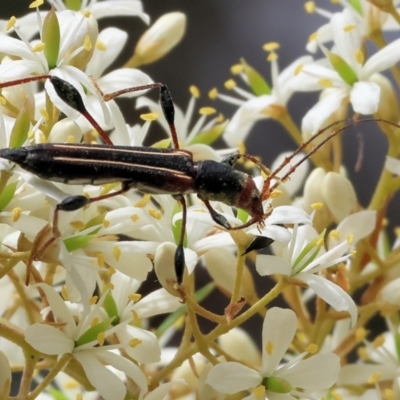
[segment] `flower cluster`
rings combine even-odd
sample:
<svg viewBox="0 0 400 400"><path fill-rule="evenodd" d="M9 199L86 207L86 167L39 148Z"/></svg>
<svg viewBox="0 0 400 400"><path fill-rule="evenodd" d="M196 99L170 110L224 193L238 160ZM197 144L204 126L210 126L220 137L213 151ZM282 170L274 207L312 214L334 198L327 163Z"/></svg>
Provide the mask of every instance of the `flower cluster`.
<svg viewBox="0 0 400 400"><path fill-rule="evenodd" d="M192 85L187 110L172 105L167 89L146 73L146 65L163 59L184 37L187 22L184 13L173 11L151 23L140 0L71 1L49 0L51 8L36 0L22 18L0 21L0 279L3 300L0 306L0 397L24 399L202 399L394 399L400 396L399 338L400 280L398 240L392 240L387 228L388 208L400 185L400 118L396 92L400 83L400 38L386 43L385 30L399 31L400 16L396 0L340 0L334 13L306 1L306 12L322 14L328 21L311 35L304 54L280 71L278 42L264 44L271 70L270 82L244 59L230 69L236 78L224 83L234 96L211 89L209 99L232 103L237 109L227 120L213 107L198 107L199 89ZM368 206L362 207L342 160L343 147L339 135L349 114L354 118L371 114L379 123L388 143L387 157ZM270 117L282 124L299 147L297 151L280 154L270 170L242 147L255 122ZM98 20L106 16L125 16L149 25L122 67L108 71L127 43L127 32L112 26L99 31ZM318 91L321 97L297 125L286 106L294 93ZM141 122L131 127L120 108L118 97L130 97L137 109L146 109ZM148 147L142 146L154 119L166 130L168 137ZM262 316L261 342L256 343L240 326ZM206 307L201 301L216 291L226 303L224 309ZM365 329L376 314L385 320L384 333ZM160 88L160 104L147 97L148 89ZM143 284L154 269L157 285L150 289ZM207 270L210 282L200 287L196 278ZM217 139L227 145L220 151L211 146ZM250 175L233 166L242 160ZM366 41L372 41L378 49L370 54ZM214 326L205 334L204 319Z"/></svg>

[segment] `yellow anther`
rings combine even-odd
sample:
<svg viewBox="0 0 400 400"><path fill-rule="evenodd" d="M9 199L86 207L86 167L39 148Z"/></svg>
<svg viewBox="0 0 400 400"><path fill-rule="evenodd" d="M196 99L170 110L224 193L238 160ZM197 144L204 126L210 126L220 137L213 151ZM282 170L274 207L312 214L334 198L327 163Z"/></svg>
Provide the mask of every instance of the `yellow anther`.
<svg viewBox="0 0 400 400"><path fill-rule="evenodd" d="M200 92L197 86L193 85L192 84L189 88L189 91L193 97L197 99L198 98L200 97Z"/></svg>
<svg viewBox="0 0 400 400"><path fill-rule="evenodd" d="M294 71L294 75L296 76L301 73L304 67L304 64L300 63L295 69Z"/></svg>
<svg viewBox="0 0 400 400"><path fill-rule="evenodd" d="M361 347L357 349L357 354L360 359L365 360L363 361L369 360L369 356L367 351L365 347Z"/></svg>
<svg viewBox="0 0 400 400"><path fill-rule="evenodd" d="M272 354L274 350L274 345L271 341L267 341L266 345L265 346L265 351L268 355L272 355Z"/></svg>
<svg viewBox="0 0 400 400"><path fill-rule="evenodd" d="M15 26L17 20L15 16L12 16L8 21L6 25L6 31L10 30L11 29Z"/></svg>
<svg viewBox="0 0 400 400"><path fill-rule="evenodd" d="M137 338L134 338L129 341L129 345L131 348L135 348L137 346L142 343L142 340L141 340Z"/></svg>
<svg viewBox="0 0 400 400"><path fill-rule="evenodd" d="M304 7L306 11L306 12L311 14L315 12L315 2L313 1L307 1L304 5Z"/></svg>
<svg viewBox="0 0 400 400"><path fill-rule="evenodd" d="M15 207L12 211L11 215L13 223L19 220L22 214L22 209L19 207Z"/></svg>
<svg viewBox="0 0 400 400"><path fill-rule="evenodd" d="M350 253L353 257L354 256L357 254L357 250L351 250Z"/></svg>
<svg viewBox="0 0 400 400"><path fill-rule="evenodd" d="M85 18L88 18L92 15L90 11L88 10L83 10L81 11L82 15L84 15Z"/></svg>
<svg viewBox="0 0 400 400"><path fill-rule="evenodd" d="M134 214L129 218L134 222L137 222L135 221L139 220L139 218L138 214Z"/></svg>
<svg viewBox="0 0 400 400"><path fill-rule="evenodd" d="M367 379L368 384L376 384L379 380L381 377L381 373L378 372L373 374L368 378L368 381Z"/></svg>
<svg viewBox="0 0 400 400"><path fill-rule="evenodd" d="M319 238L316 242L316 246L323 247L324 243L324 239L323 238Z"/></svg>
<svg viewBox="0 0 400 400"><path fill-rule="evenodd" d="M384 228L388 226L389 222L388 218L383 218L382 221L382 227Z"/></svg>
<svg viewBox="0 0 400 400"><path fill-rule="evenodd" d="M69 295L65 285L63 285L61 289L61 295L64 300L69 300Z"/></svg>
<svg viewBox="0 0 400 400"><path fill-rule="evenodd" d="M76 394L75 400L84 400L83 395L82 393L77 393L79 394Z"/></svg>
<svg viewBox="0 0 400 400"><path fill-rule="evenodd" d="M314 41L318 39L318 32L314 32L309 36L308 41L310 42Z"/></svg>
<svg viewBox="0 0 400 400"><path fill-rule="evenodd" d="M264 44L262 48L266 51L268 52L272 52L280 48L280 44L276 42L269 42L265 44Z"/></svg>
<svg viewBox="0 0 400 400"><path fill-rule="evenodd" d="M129 300L136 302L140 300L142 296L140 296L142 295L137 293L133 293L128 296Z"/></svg>
<svg viewBox="0 0 400 400"><path fill-rule="evenodd" d="M111 276L116 273L116 269L110 266L107 270L107 275Z"/></svg>
<svg viewBox="0 0 400 400"><path fill-rule="evenodd" d="M107 48L104 42L97 40L99 41L97 41L95 46L97 50L101 51L105 51Z"/></svg>
<svg viewBox="0 0 400 400"><path fill-rule="evenodd" d="M385 342L385 340L384 336L380 335L374 339L373 343L372 343L374 348L378 348L382 346Z"/></svg>
<svg viewBox="0 0 400 400"><path fill-rule="evenodd" d="M32 48L32 52L39 52L43 51L45 47L45 43L40 42L42 43L38 43Z"/></svg>
<svg viewBox="0 0 400 400"><path fill-rule="evenodd" d="M318 83L324 88L329 88L333 87L333 84L331 80L326 78L323 78L318 81Z"/></svg>
<svg viewBox="0 0 400 400"><path fill-rule="evenodd" d="M76 381L71 379L62 384L63 387L67 389L71 389L80 388L80 384Z"/></svg>
<svg viewBox="0 0 400 400"><path fill-rule="evenodd" d="M229 90L232 90L235 86L236 88L236 82L232 79L227 80L224 84L225 88Z"/></svg>
<svg viewBox="0 0 400 400"><path fill-rule="evenodd" d="M345 26L344 25L343 29L345 32L349 32L353 31L356 27L356 25L354 24L350 24Z"/></svg>
<svg viewBox="0 0 400 400"><path fill-rule="evenodd" d="M265 386L261 385L257 386L259 387L254 388L253 393L252 391L253 396L257 399L264 399L265 397Z"/></svg>
<svg viewBox="0 0 400 400"><path fill-rule="evenodd" d="M4 105L3 106L7 104L7 100L1 95L0 96L0 105Z"/></svg>
<svg viewBox="0 0 400 400"><path fill-rule="evenodd" d="M114 246L113 251L113 255L116 261L119 261L121 254L122 253L120 247L118 246Z"/></svg>
<svg viewBox="0 0 400 400"><path fill-rule="evenodd" d="M355 54L355 58L356 62L362 65L364 64L365 58L364 53L361 49L357 49L359 50L356 50Z"/></svg>
<svg viewBox="0 0 400 400"><path fill-rule="evenodd" d="M230 70L233 75L237 75L241 73L241 71L242 73L244 68L242 64L237 64L233 65L230 69Z"/></svg>
<svg viewBox="0 0 400 400"><path fill-rule="evenodd" d="M35 132L31 130L29 130L27 135L28 139L33 139L35 135Z"/></svg>
<svg viewBox="0 0 400 400"><path fill-rule="evenodd" d="M91 321L90 326L94 326L98 324L100 321L101 320L97 317L96 317Z"/></svg>
<svg viewBox="0 0 400 400"><path fill-rule="evenodd" d="M85 226L85 224L81 221L74 221L70 222L70 225L77 230L82 230Z"/></svg>
<svg viewBox="0 0 400 400"><path fill-rule="evenodd" d="M105 258L104 253L100 252L96 254L97 261L97 265L100 267L104 267L105 265Z"/></svg>
<svg viewBox="0 0 400 400"><path fill-rule="evenodd" d="M105 341L105 334L104 332L100 332L97 336L97 340L100 346L104 346L103 345Z"/></svg>
<svg viewBox="0 0 400 400"><path fill-rule="evenodd" d="M318 352L319 346L317 344L311 343L306 347L305 351L306 351L311 354L316 354Z"/></svg>
<svg viewBox="0 0 400 400"><path fill-rule="evenodd" d="M90 305L95 305L97 303L98 297L99 296L92 296L89 301Z"/></svg>
<svg viewBox="0 0 400 400"><path fill-rule="evenodd" d="M36 0L32 2L29 6L29 8L36 8L42 5L43 5L44 1L45 0Z"/></svg>
<svg viewBox="0 0 400 400"><path fill-rule="evenodd" d="M335 229L329 232L329 238L334 240L339 241L341 236L341 232L338 230Z"/></svg>
<svg viewBox="0 0 400 400"><path fill-rule="evenodd" d="M356 330L355 335L357 343L363 342L366 337L368 333L368 332L365 328L361 327Z"/></svg>
<svg viewBox="0 0 400 400"><path fill-rule="evenodd" d="M210 90L208 94L209 98L213 100L217 98L218 94L218 90L215 88L214 88Z"/></svg>
<svg viewBox="0 0 400 400"><path fill-rule="evenodd" d="M319 210L323 208L324 204L321 202L315 202L317 203L312 203L311 206L312 209L315 210Z"/></svg>
<svg viewBox="0 0 400 400"><path fill-rule="evenodd" d="M223 114L221 113L219 113L219 114L215 121L216 123L220 123L224 121L224 119L225 119Z"/></svg>
<svg viewBox="0 0 400 400"><path fill-rule="evenodd" d="M273 52L271 52L267 57L267 61L270 62L274 61L274 60L278 59L278 57L277 53Z"/></svg>
<svg viewBox="0 0 400 400"><path fill-rule="evenodd" d="M352 244L354 240L354 236L353 234L349 234L348 236L347 234L347 242L350 244Z"/></svg>
<svg viewBox="0 0 400 400"><path fill-rule="evenodd" d="M212 107L204 107L200 108L199 112L201 115L205 115L206 116L211 115L216 113L216 109Z"/></svg>
<svg viewBox="0 0 400 400"><path fill-rule="evenodd" d="M400 227L395 227L394 230L394 234L398 237L400 237Z"/></svg>
<svg viewBox="0 0 400 400"><path fill-rule="evenodd" d="M275 189L270 193L270 198L276 198L282 195L283 192L281 190Z"/></svg>
<svg viewBox="0 0 400 400"><path fill-rule="evenodd" d="M110 221L109 221L105 219L104 218L103 223L104 227L106 228L110 226Z"/></svg>
<svg viewBox="0 0 400 400"><path fill-rule="evenodd" d="M150 201L151 200L151 196L149 194L145 194L141 200L134 204L134 206L138 208L142 208L146 206Z"/></svg>
<svg viewBox="0 0 400 400"><path fill-rule="evenodd" d="M140 117L142 120L147 121L153 121L158 119L159 115L159 113L153 112L151 113L141 114Z"/></svg>
<svg viewBox="0 0 400 400"><path fill-rule="evenodd" d="M66 142L66 143L70 144L74 143L74 136L71 135L67 137Z"/></svg>
<svg viewBox="0 0 400 400"><path fill-rule="evenodd" d="M154 209L152 208L148 210L149 215L154 218L158 220L161 220L162 216L162 214L160 210Z"/></svg>
<svg viewBox="0 0 400 400"><path fill-rule="evenodd" d="M116 287L110 282L106 284L105 287L107 289L112 290Z"/></svg>
<svg viewBox="0 0 400 400"><path fill-rule="evenodd" d="M92 45L93 46L91 41L89 35L86 35L84 39L84 43L83 46L86 51L90 51L92 49Z"/></svg>
<svg viewBox="0 0 400 400"><path fill-rule="evenodd" d="M340 2L340 0L331 0L331 3L334 4L339 4Z"/></svg>

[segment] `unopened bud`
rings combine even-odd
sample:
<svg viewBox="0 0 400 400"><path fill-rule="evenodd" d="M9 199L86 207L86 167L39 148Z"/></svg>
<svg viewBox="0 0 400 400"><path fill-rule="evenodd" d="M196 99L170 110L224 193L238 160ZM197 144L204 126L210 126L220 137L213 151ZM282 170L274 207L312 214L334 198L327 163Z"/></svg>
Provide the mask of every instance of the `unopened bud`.
<svg viewBox="0 0 400 400"><path fill-rule="evenodd" d="M128 67L136 67L145 64L152 63L166 55L168 52L180 42L185 32L186 26L186 15L180 12L173 12L164 15L157 20L142 36L137 44L133 55L125 66Z"/></svg>
<svg viewBox="0 0 400 400"><path fill-rule="evenodd" d="M345 177L335 172L328 172L323 180L321 190L325 202L328 206L337 223L339 222L351 214L357 211L358 205L356 193L350 181Z"/></svg>
<svg viewBox="0 0 400 400"><path fill-rule="evenodd" d="M375 74L371 76L370 81L374 82L380 86L381 92L378 108L376 115L379 118L385 119L389 121L398 121L400 117L399 106L397 99L397 97L392 84L390 80L381 74Z"/></svg>

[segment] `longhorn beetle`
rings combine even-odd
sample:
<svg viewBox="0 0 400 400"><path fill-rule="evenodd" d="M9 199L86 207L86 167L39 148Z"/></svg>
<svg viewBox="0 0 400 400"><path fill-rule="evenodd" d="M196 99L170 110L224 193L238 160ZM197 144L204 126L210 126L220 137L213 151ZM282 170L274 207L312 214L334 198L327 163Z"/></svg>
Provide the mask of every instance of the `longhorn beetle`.
<svg viewBox="0 0 400 400"><path fill-rule="evenodd" d="M294 157L327 129L343 121L338 121L318 132L296 150L291 156L287 157L280 167L271 173L259 160L249 154L233 154L218 162L212 160L194 161L190 152L179 148L174 122L174 108L170 92L164 84L155 83L126 89L103 96L106 101L128 92L156 88L160 88L160 103L171 132L174 149L162 149L147 147L114 146L107 135L88 112L78 91L69 83L55 76L41 75L0 84L1 88L38 80L49 79L61 99L68 105L82 114L93 126L105 141L106 145L76 144L39 144L27 147L0 149L0 157L15 162L24 169L44 179L70 184L103 184L113 182L121 182L121 189L98 197L88 198L82 195L67 197L55 207L52 228L53 237L45 243L39 253L40 254L60 236L58 228L58 211L74 211L94 202L121 194L134 187L150 194L169 194L182 204L182 224L179 241L175 255L175 267L178 284L182 281L185 262L183 248L187 209L184 194L195 193L204 202L213 220L227 230L239 230L254 224L263 227L265 219L272 211L264 212L262 201L269 198L280 182L286 180L302 162L313 154L327 141L354 123L349 124L333 132L324 140L312 149L290 169L282 178L278 179L277 175ZM231 226L226 219L211 206L210 201L218 201L244 210L251 215L250 221L238 226ZM252 178L245 173L234 169L234 164L241 158L246 158L260 167L267 175L262 191L258 190ZM264 240L263 245L271 244L272 240ZM271 187L270 183L273 178L277 180Z"/></svg>

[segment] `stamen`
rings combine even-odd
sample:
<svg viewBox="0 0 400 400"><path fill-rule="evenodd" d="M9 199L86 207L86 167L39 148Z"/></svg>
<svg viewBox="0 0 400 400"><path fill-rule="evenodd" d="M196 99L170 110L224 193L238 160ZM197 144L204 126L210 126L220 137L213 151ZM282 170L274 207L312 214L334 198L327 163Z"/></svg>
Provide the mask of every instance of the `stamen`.
<svg viewBox="0 0 400 400"><path fill-rule="evenodd" d="M116 261L119 261L121 254L122 253L120 247L118 246L114 246L113 251L113 255Z"/></svg>
<svg viewBox="0 0 400 400"><path fill-rule="evenodd" d="M142 295L137 293L133 293L128 296L129 301L130 300L136 302L140 300L142 296L140 296Z"/></svg>
<svg viewBox="0 0 400 400"><path fill-rule="evenodd" d="M357 49L355 53L355 58L358 63L362 65L364 64L365 58L364 53L361 49Z"/></svg>
<svg viewBox="0 0 400 400"><path fill-rule="evenodd" d="M211 115L216 113L216 109L211 107L202 107L201 109L200 107L199 113L202 115Z"/></svg>
<svg viewBox="0 0 400 400"><path fill-rule="evenodd" d="M158 119L159 115L158 113L154 112L151 113L141 114L140 117L142 120L147 121L153 121Z"/></svg>
<svg viewBox="0 0 400 400"><path fill-rule="evenodd" d="M105 51L107 48L104 42L100 41L97 41L95 47L96 45L96 49L100 51Z"/></svg>
<svg viewBox="0 0 400 400"><path fill-rule="evenodd" d="M268 355L272 355L272 354L274 350L274 345L271 341L267 341L266 345L265 346L265 350Z"/></svg>
<svg viewBox="0 0 400 400"><path fill-rule="evenodd" d="M329 88L333 87L333 83L330 79L324 78L323 78L318 81L318 83L324 88Z"/></svg>
<svg viewBox="0 0 400 400"><path fill-rule="evenodd" d="M218 94L218 90L215 88L214 88L210 90L208 94L209 98L213 100L217 98Z"/></svg>
<svg viewBox="0 0 400 400"><path fill-rule="evenodd" d="M343 29L345 32L350 32L356 28L356 25L352 24L346 26L344 26Z"/></svg>
<svg viewBox="0 0 400 400"><path fill-rule="evenodd" d="M200 92L197 86L193 85L192 84L189 88L189 90L192 96L197 99L200 97Z"/></svg>
<svg viewBox="0 0 400 400"><path fill-rule="evenodd" d="M9 20L6 25L6 31L10 30L11 29L15 26L17 20L15 16L12 16Z"/></svg>
<svg viewBox="0 0 400 400"><path fill-rule="evenodd" d="M319 348L319 346L317 344L311 343L306 347L305 351L311 354L316 354Z"/></svg>
<svg viewBox="0 0 400 400"><path fill-rule="evenodd" d="M37 44L33 47L31 51L34 52L38 52L36 53L43 51L45 47L45 43L39 43Z"/></svg>
<svg viewBox="0 0 400 400"><path fill-rule="evenodd" d="M16 207L12 210L11 217L11 218L13 222L17 222L20 218L22 214L22 209L20 207Z"/></svg>
<svg viewBox="0 0 400 400"><path fill-rule="evenodd" d="M230 70L233 75L239 75L242 71L243 73L244 68L242 64L236 64L232 66Z"/></svg>
<svg viewBox="0 0 400 400"><path fill-rule="evenodd" d="M232 79L227 80L224 84L225 88L229 90L231 90L236 86L236 82Z"/></svg>
<svg viewBox="0 0 400 400"><path fill-rule="evenodd" d="M44 0L36 0L34 1L27 7L32 8L36 8L41 6L42 4L43 6Z"/></svg>
<svg viewBox="0 0 400 400"><path fill-rule="evenodd" d="M97 336L97 340L100 346L104 346L103 345L105 341L105 334L104 332L100 332Z"/></svg>
<svg viewBox="0 0 400 400"><path fill-rule="evenodd" d="M318 32L314 32L309 36L308 40L309 42L317 40L318 36Z"/></svg>
<svg viewBox="0 0 400 400"><path fill-rule="evenodd" d="M311 14L315 12L315 7L316 9L314 1L307 1L304 5L304 7L307 13Z"/></svg>
<svg viewBox="0 0 400 400"><path fill-rule="evenodd" d="M92 43L89 36L90 35L86 35L85 37L83 46L86 51L90 51L92 48Z"/></svg>
<svg viewBox="0 0 400 400"><path fill-rule="evenodd" d="M142 340L141 340L137 338L134 338L129 341L129 345L131 348L135 348L138 345L142 343Z"/></svg>
<svg viewBox="0 0 400 400"><path fill-rule="evenodd" d="M314 210L319 210L323 208L323 203L321 202L318 202L311 204L311 208Z"/></svg>
<svg viewBox="0 0 400 400"><path fill-rule="evenodd" d="M269 42L263 45L263 50L267 51L268 52L273 52L278 49L280 48L280 47L279 43L275 42Z"/></svg>

